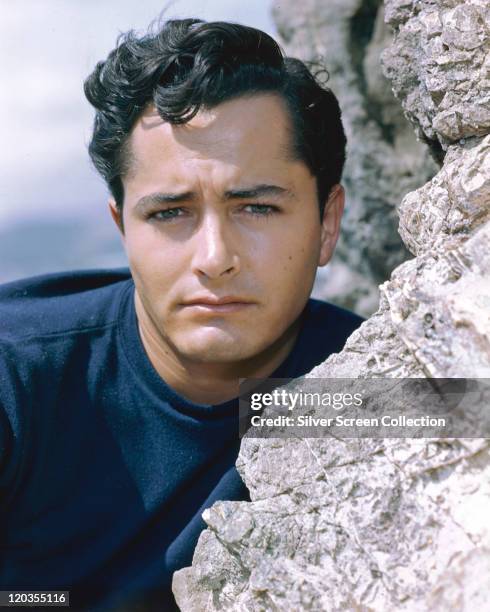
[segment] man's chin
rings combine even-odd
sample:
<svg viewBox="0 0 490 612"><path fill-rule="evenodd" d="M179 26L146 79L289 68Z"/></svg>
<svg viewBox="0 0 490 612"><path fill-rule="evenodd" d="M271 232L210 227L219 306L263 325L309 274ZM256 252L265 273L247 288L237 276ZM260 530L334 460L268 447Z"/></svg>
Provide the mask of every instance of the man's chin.
<svg viewBox="0 0 490 612"><path fill-rule="evenodd" d="M206 338L187 339L175 342L175 345L178 351L183 358L196 363L221 363L226 364L237 363L250 358L259 353L262 347L256 347L251 344L249 339L246 343L242 338L218 337L208 337Z"/></svg>

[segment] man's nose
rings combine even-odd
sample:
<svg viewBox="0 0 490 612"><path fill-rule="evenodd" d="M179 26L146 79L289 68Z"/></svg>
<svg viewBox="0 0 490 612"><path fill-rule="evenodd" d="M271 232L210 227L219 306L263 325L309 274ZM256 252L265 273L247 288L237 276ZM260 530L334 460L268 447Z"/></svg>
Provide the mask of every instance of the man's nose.
<svg viewBox="0 0 490 612"><path fill-rule="evenodd" d="M240 262L236 248L236 242L226 219L217 214L208 214L203 219L199 229L194 236L194 250L192 264L193 272L199 276L211 279L226 278L236 275L240 268Z"/></svg>

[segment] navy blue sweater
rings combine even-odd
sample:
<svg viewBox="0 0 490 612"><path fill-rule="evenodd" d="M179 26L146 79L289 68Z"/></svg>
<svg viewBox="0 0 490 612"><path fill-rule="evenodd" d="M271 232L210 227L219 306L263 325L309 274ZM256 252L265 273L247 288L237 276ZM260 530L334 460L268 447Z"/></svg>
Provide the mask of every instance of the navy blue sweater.
<svg viewBox="0 0 490 612"><path fill-rule="evenodd" d="M217 406L193 404L174 392L153 369L139 337L134 306L134 286L127 269L50 275L0 286L0 589L69 589L72 609L99 610L119 609L130 602L145 601L148 610L173 610L175 605L171 591L172 572L191 564L193 551L204 523L200 514L217 500L248 500L248 493L234 466L239 447L237 399ZM346 339L362 320L353 314L326 303L309 300L303 326L291 354L272 376L289 378L304 374L332 353L341 350Z"/></svg>

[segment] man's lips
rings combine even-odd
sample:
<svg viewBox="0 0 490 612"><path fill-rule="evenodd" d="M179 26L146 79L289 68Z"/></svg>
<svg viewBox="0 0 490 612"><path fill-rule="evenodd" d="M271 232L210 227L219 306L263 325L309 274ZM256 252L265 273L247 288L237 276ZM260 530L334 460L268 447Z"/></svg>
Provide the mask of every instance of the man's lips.
<svg viewBox="0 0 490 612"><path fill-rule="evenodd" d="M252 301L248 299L242 297L236 296L225 296L221 297L213 296L200 296L187 300L182 304L186 305L193 305L197 304L210 305L220 305L236 303L252 303Z"/></svg>
<svg viewBox="0 0 490 612"><path fill-rule="evenodd" d="M214 296L198 296L182 302L181 306L185 308L192 308L204 312L213 312L217 313L234 312L252 306L255 302L239 296L224 296L220 297Z"/></svg>

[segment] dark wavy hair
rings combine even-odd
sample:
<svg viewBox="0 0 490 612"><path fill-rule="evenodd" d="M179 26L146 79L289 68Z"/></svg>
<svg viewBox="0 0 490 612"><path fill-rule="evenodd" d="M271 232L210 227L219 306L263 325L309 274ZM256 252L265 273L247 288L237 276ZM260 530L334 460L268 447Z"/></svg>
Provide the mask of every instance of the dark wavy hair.
<svg viewBox="0 0 490 612"><path fill-rule="evenodd" d="M338 101L330 89L321 85L302 61L284 56L278 44L267 34L254 28L232 23L186 19L166 21L157 32L138 37L131 31L121 36L116 47L104 61L99 62L84 84L85 95L96 111L89 153L96 168L106 182L120 210L123 206L124 192L121 178L129 169L131 160L128 138L132 128L144 109L152 102L163 120L175 124L185 123L194 117L201 107L211 108L239 96L263 93L276 93L284 99L291 117L293 129L293 154L295 159L302 160L316 178L321 213L332 186L340 181L345 158L346 141Z"/></svg>

